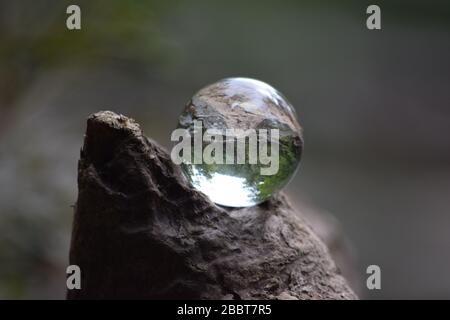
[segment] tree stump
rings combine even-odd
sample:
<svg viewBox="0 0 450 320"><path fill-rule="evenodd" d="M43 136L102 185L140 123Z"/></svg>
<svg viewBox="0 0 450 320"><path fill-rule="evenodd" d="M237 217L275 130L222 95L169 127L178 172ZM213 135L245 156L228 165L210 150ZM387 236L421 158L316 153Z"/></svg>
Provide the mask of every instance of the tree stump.
<svg viewBox="0 0 450 320"><path fill-rule="evenodd" d="M81 151L78 170L78 199L76 203L70 252L70 264L78 265L81 270L81 290L68 290L68 299L251 299L356 299L355 295L337 270L325 246L290 205L286 196L280 194L257 206L244 208L225 208L215 205L203 194L191 187L165 150L153 141L144 136L138 124L132 119L107 111L92 114L88 119L84 145Z"/></svg>

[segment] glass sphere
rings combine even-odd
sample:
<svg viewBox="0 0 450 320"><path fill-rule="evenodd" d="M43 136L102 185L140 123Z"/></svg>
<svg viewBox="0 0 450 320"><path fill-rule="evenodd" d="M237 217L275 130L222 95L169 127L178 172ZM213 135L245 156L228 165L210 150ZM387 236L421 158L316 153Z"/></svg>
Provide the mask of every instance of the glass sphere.
<svg viewBox="0 0 450 320"><path fill-rule="evenodd" d="M178 130L185 130L183 137L190 140L184 143L184 150L179 145L174 151L183 158L180 162L184 174L194 187L205 194L216 204L231 207L245 207L255 205L264 201L283 188L294 175L298 167L303 147L302 129L297 120L295 110L282 94L266 83L248 78L227 78L207 86L198 91L187 104L178 121Z"/></svg>

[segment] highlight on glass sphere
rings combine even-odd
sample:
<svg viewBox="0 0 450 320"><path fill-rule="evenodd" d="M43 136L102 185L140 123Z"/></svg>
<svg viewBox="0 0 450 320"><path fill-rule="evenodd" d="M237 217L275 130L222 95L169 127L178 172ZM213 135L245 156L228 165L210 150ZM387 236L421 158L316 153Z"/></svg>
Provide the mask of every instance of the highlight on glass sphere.
<svg viewBox="0 0 450 320"><path fill-rule="evenodd" d="M193 187L204 193L216 204L229 207L244 207L256 205L268 199L286 185L295 173L298 167L303 147L302 129L297 120L295 110L283 95L271 86L261 81L247 78L226 78L203 88L192 97L179 117L178 122L177 134L172 134L172 141L178 142L172 150L172 159L177 156L183 172Z"/></svg>

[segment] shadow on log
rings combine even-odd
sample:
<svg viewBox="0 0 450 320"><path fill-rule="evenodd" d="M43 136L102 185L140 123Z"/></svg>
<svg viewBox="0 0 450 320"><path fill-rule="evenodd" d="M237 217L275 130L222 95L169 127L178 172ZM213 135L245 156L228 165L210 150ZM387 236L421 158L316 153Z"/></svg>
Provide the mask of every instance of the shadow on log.
<svg viewBox="0 0 450 320"><path fill-rule="evenodd" d="M356 297L336 268L325 246L291 207L285 195L278 195L259 206L229 209L217 206L204 195L190 187L177 166L173 164L168 153L155 143L144 136L138 124L127 117L106 111L97 113L89 117L78 170L78 198L75 211L70 253L70 263L81 267L81 290L68 290L67 299L137 298L142 299L352 299Z"/></svg>

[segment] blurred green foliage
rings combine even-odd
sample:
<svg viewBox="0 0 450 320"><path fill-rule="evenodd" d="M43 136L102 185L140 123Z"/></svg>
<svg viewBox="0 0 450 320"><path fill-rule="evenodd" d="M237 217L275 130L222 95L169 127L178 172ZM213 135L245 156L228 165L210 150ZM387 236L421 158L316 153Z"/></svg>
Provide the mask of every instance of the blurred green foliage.
<svg viewBox="0 0 450 320"><path fill-rule="evenodd" d="M47 1L28 2L4 1L0 2L0 106L5 106L15 98L17 94L32 78L37 71L62 63L68 65L87 63L124 62L130 64L162 64L170 55L166 40L159 27L160 22L168 11L176 5L175 1L102 0L94 1L80 0L75 3L81 7L82 30L67 30L66 25L66 9L73 1Z"/></svg>
<svg viewBox="0 0 450 320"><path fill-rule="evenodd" d="M169 38L164 35L161 26L161 22L167 14L175 10L182 1L176 0L159 1L117 0L104 0L90 1L86 0L70 1L43 0L39 1L14 1L0 0L0 108L8 106L39 70L59 64L96 63L111 61L138 65L143 63L158 65L163 64L175 54L171 49ZM401 20L425 21L450 25L450 1L435 0L432 5L424 5L423 1L408 1L394 0L377 2L383 9L383 21ZM264 1L218 1L214 5L219 11L224 6L233 8L237 11L245 11L253 15L282 6L292 6L294 10L301 10L305 7L317 7L327 10L347 10L349 14L364 18L361 12L369 4L355 0L333 1ZM67 16L66 9L69 4L78 4L82 9L82 30L74 31L67 30L65 23ZM193 1L192 6L212 5L207 1Z"/></svg>

